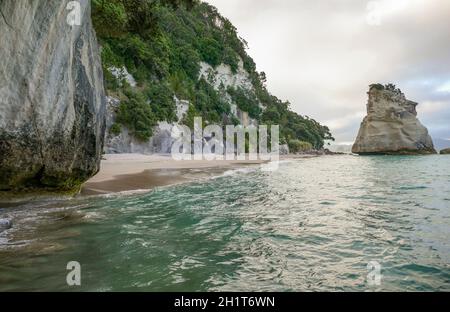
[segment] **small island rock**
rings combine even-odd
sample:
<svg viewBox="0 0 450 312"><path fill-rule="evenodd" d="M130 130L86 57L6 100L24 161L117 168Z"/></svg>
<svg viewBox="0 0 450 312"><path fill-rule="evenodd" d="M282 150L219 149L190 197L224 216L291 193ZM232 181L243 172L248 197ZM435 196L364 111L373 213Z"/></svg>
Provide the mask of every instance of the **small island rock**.
<svg viewBox="0 0 450 312"><path fill-rule="evenodd" d="M436 154L432 139L429 134L427 128L422 125L418 119L416 109L417 103L407 100L404 94L392 84L384 86L380 84L375 84L370 86L368 94L367 115L364 119L361 125L358 136L352 148L352 153L363 155L379 154L398 155L425 154Z"/></svg>

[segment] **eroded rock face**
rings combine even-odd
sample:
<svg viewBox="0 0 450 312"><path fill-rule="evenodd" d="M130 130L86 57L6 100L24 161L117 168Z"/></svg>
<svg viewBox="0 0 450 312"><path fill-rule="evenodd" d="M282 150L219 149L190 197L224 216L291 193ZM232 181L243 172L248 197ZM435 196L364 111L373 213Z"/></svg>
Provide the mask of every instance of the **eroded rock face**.
<svg viewBox="0 0 450 312"><path fill-rule="evenodd" d="M288 144L283 144L279 146L279 151L280 155L288 155L290 153Z"/></svg>
<svg viewBox="0 0 450 312"><path fill-rule="evenodd" d="M5 230L10 229L12 226L12 221L8 219L0 219L0 232L4 231Z"/></svg>
<svg viewBox="0 0 450 312"><path fill-rule="evenodd" d="M369 97L367 108L367 115L364 119L361 125L358 136L352 149L352 152L358 154L436 154L433 143L427 129L420 122L417 118L416 103L406 99L404 94L397 90L389 90L380 85L372 85L368 93Z"/></svg>
<svg viewBox="0 0 450 312"><path fill-rule="evenodd" d="M130 131L122 124L120 134L111 133L111 126L116 123L116 116L118 108L120 104L120 100L116 98L107 96L107 131L105 139L105 146L104 150L106 154L136 153L147 154L170 154L172 145L177 140L172 137L172 127L182 124L183 120L189 109L190 103L191 102L174 97L176 108L177 122L173 123L169 123L164 121L159 122L153 129L153 135L149 140L143 141L136 139ZM236 73L234 73L229 65L221 64L215 68L204 62L200 62L200 68L199 79L204 78L217 91L223 91L230 87L254 91L250 76L244 68L242 59L240 62ZM244 126L258 126L258 122L250 117L248 113L239 109L227 92L221 94L224 100L230 104L231 112L239 121ZM114 76L120 79L125 79L132 87L136 87L136 80L128 71L124 66L122 69L112 68L108 69ZM224 119L225 124L233 124L232 118ZM259 107L264 108L261 102Z"/></svg>
<svg viewBox="0 0 450 312"><path fill-rule="evenodd" d="M98 171L103 145L105 126L105 106L102 68L95 34L90 20L90 0L79 0L80 26L68 24L68 14L77 14L77 7L67 7L69 0L1 0L0 6L0 190L18 190L26 188L42 188L73 189Z"/></svg>
<svg viewBox="0 0 450 312"><path fill-rule="evenodd" d="M189 107L189 102L181 100L175 97L174 99L176 104L178 123L159 122L153 129L153 135L148 141L142 141L135 138L126 127L122 125L120 133L117 136L109 131L106 133L104 150L106 154L119 154L128 153L151 154L171 154L171 148L176 139L172 135L172 129L174 126L179 124L186 114ZM120 100L116 98L108 96L107 98L107 118L106 123L109 130L116 120L116 112L120 105Z"/></svg>
<svg viewBox="0 0 450 312"><path fill-rule="evenodd" d="M200 62L200 71L199 78L203 78L213 86L216 91L221 91L221 89L227 90L228 87L239 88L255 91L249 74L244 68L243 62L240 58L239 62L237 72L233 73L230 66L225 64L221 64L215 68L204 62ZM244 126L252 125L257 126L259 122L249 117L248 113L240 110L235 103L233 103L230 95L226 92L222 95L224 100L230 104L232 113L240 122ZM264 110L265 108L260 102L260 108Z"/></svg>

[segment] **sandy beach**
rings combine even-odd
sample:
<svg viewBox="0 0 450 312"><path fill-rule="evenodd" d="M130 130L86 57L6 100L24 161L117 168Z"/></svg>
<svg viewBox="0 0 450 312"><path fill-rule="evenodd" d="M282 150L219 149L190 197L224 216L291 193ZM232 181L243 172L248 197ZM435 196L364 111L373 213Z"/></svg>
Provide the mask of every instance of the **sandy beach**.
<svg viewBox="0 0 450 312"><path fill-rule="evenodd" d="M140 190L149 190L155 187L183 183L199 179L215 176L222 174L228 170L249 166L256 166L264 163L264 161L236 160L231 161L225 160L205 161L207 160L178 161L174 160L170 155L152 155L130 154L107 154L103 156L100 172L84 184L81 191L81 195L95 195Z"/></svg>

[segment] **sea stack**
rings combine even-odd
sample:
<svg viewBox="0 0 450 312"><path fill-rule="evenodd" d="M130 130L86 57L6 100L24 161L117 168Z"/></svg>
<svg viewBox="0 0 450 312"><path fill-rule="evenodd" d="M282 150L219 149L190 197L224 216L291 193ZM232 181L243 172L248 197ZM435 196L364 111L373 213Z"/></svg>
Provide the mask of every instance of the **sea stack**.
<svg viewBox="0 0 450 312"><path fill-rule="evenodd" d="M436 154L432 139L429 134L427 128L422 125L417 117L416 107L418 103L407 100L404 94L392 84L384 86L380 84L372 84L368 93L367 114L362 123L356 140L352 149L352 153L363 155L379 154L396 155Z"/></svg>

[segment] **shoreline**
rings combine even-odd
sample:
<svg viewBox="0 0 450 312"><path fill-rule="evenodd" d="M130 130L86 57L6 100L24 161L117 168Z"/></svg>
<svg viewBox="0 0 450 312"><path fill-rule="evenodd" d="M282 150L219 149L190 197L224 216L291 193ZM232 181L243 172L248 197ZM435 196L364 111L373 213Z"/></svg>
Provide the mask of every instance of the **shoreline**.
<svg viewBox="0 0 450 312"><path fill-rule="evenodd" d="M53 199L60 200L82 197L97 196L124 193L147 192L157 187L169 186L198 181L220 176L230 170L259 166L269 162L268 161L258 160L186 160L180 161L174 160L170 154L154 154L150 155L140 154L104 154L102 158L99 172L84 183L75 191L32 190L25 192L18 192L0 193L0 208L12 208L28 202ZM279 161L312 158L323 156L341 154L326 154L307 153L303 154L296 154L280 155Z"/></svg>
<svg viewBox="0 0 450 312"><path fill-rule="evenodd" d="M79 196L103 195L107 194L134 191L142 191L151 190L156 187L174 185L193 181L211 177L219 176L229 170L260 165L266 161L257 160L253 161L247 160L214 160L210 161L204 160L192 160L176 161L169 155L117 154L106 154L102 160L100 172L83 184Z"/></svg>
<svg viewBox="0 0 450 312"><path fill-rule="evenodd" d="M103 159L99 173L83 184L79 196L84 196L101 195L132 191L149 191L156 187L174 185L222 175L227 171L236 169L261 165L268 162L260 160L194 160L176 161L169 155L116 154L106 154ZM280 160L299 159L315 157L319 155L288 155L284 156L280 156Z"/></svg>

